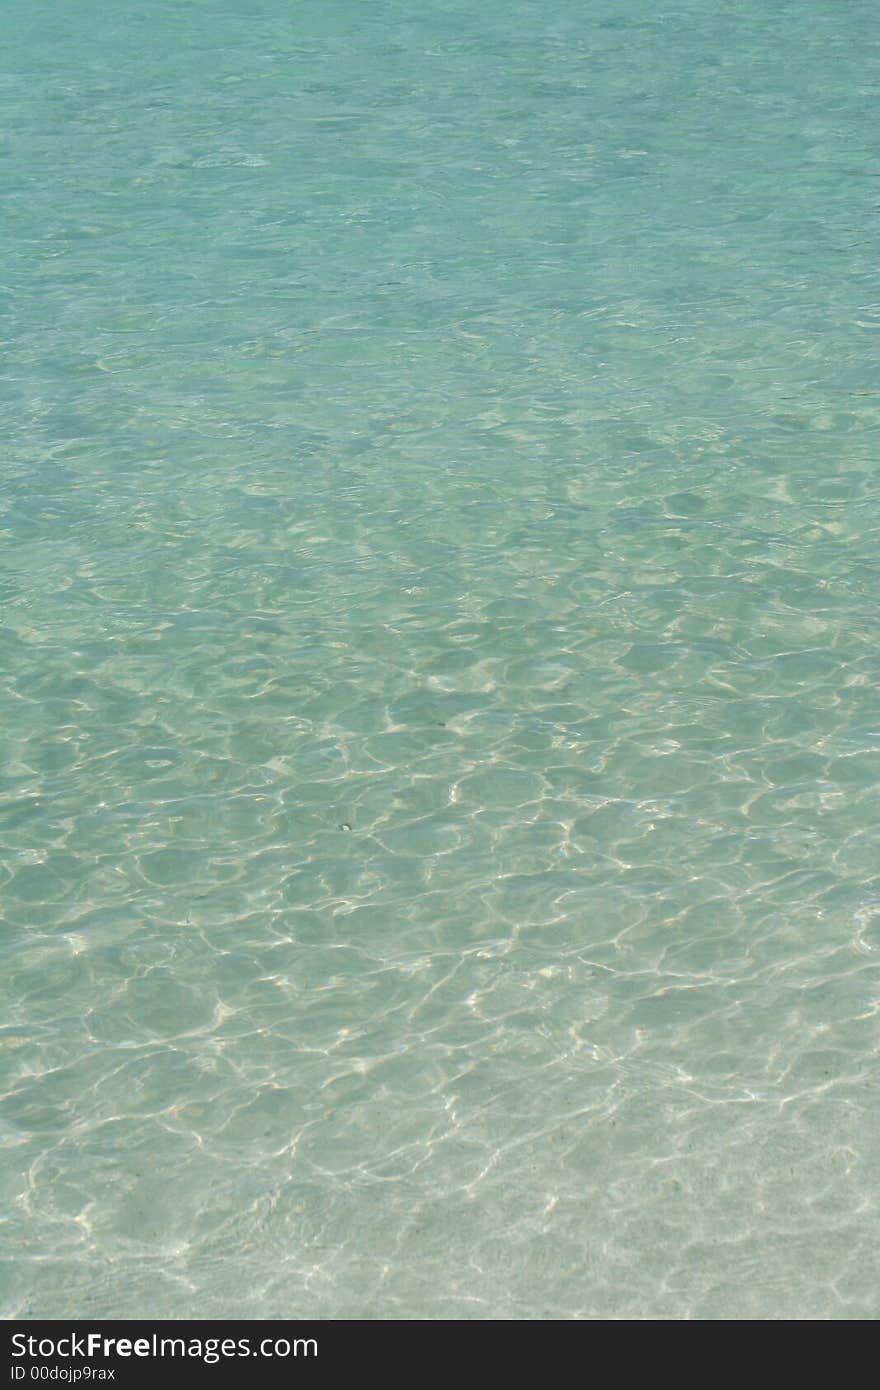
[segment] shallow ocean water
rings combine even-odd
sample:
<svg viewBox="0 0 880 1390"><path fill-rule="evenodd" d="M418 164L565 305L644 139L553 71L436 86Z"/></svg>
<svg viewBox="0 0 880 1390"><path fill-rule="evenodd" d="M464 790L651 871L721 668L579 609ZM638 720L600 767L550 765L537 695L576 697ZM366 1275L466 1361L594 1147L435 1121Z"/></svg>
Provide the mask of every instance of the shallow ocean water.
<svg viewBox="0 0 880 1390"><path fill-rule="evenodd" d="M9 1317L874 1319L880 1316L880 775L879 22L869 0L782 3L430 0L94 4L36 2L4 13L0 293L5 357L0 474L0 996L0 1312Z"/></svg>

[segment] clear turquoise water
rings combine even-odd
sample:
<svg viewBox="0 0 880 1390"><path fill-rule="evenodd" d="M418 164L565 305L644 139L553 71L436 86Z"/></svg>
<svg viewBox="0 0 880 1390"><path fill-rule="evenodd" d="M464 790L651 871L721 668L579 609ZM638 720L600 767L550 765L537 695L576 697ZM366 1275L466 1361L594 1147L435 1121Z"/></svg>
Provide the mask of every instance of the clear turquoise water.
<svg viewBox="0 0 880 1390"><path fill-rule="evenodd" d="M579 2L268 0L124 4L6 2L2 64L3 457L0 466L0 884L3 902L0 1241L5 1316L468 1318L877 1318L880 1277L880 561L878 343L880 324L880 25L871 0Z"/></svg>

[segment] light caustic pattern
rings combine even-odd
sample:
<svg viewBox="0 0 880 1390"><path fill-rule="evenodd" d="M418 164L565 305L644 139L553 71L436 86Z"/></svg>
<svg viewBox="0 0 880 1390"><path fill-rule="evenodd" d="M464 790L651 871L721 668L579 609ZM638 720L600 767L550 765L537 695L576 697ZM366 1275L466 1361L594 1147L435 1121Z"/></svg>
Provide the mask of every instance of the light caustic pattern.
<svg viewBox="0 0 880 1390"><path fill-rule="evenodd" d="M469 1318L873 1318L880 1314L877 1091L880 924L878 502L876 94L880 54L873 6L557 3L210 3L187 9L147 0L122 14L83 4L19 8L8 17L2 291L6 308L0 659L2 1309L6 1316Z"/></svg>

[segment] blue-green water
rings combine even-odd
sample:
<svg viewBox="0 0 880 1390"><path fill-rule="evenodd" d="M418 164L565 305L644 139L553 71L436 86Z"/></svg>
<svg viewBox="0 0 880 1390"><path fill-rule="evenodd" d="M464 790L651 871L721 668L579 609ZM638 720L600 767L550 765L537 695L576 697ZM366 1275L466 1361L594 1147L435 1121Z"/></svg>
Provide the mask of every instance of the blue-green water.
<svg viewBox="0 0 880 1390"><path fill-rule="evenodd" d="M5 3L2 66L3 455L0 467L0 743L2 1297L5 1316L467 1318L875 1318L880 1316L880 522L878 356L880 321L880 22L872 1L490 0L216 0Z"/></svg>

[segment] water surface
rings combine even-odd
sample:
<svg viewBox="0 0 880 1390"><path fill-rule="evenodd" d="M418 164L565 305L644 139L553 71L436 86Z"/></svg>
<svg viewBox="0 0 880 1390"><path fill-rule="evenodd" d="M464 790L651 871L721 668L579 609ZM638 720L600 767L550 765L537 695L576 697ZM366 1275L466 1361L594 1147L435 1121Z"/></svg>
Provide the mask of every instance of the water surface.
<svg viewBox="0 0 880 1390"><path fill-rule="evenodd" d="M0 469L0 766L2 1309L7 1317L872 1319L880 1315L878 1028L880 941L880 600L877 370L880 32L872 3L607 0L167 3L5 5L2 86L4 452Z"/></svg>

